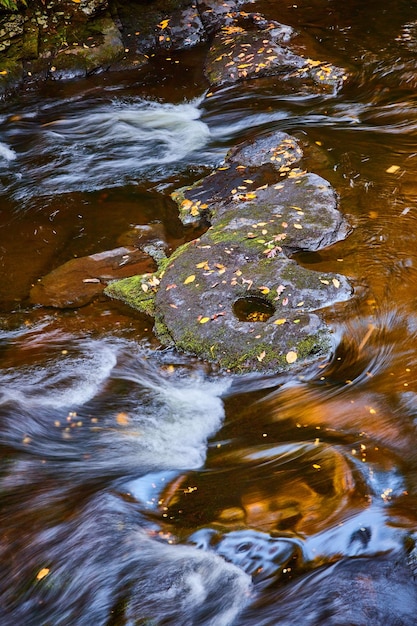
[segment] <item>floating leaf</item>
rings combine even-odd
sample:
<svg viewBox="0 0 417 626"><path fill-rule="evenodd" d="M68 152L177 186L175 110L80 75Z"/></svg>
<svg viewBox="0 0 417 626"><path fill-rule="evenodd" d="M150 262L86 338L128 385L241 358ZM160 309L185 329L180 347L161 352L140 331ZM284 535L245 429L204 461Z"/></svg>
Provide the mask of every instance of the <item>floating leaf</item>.
<svg viewBox="0 0 417 626"><path fill-rule="evenodd" d="M295 362L297 362L296 361L298 357L296 352L294 351L289 351L286 355L286 359L287 363L291 364Z"/></svg>
<svg viewBox="0 0 417 626"><path fill-rule="evenodd" d="M37 573L36 578L36 580L41 580L47 576L49 574L50 570L49 568L43 568Z"/></svg>
<svg viewBox="0 0 417 626"><path fill-rule="evenodd" d="M195 275L189 275L184 281L184 285L189 284L195 281Z"/></svg>
<svg viewBox="0 0 417 626"><path fill-rule="evenodd" d="M120 425L124 426L128 425L130 420L129 419L128 415L124 412L121 412L117 414L116 418L116 422Z"/></svg>
<svg viewBox="0 0 417 626"><path fill-rule="evenodd" d="M397 172L400 168L401 167L397 165L393 165L386 169L386 173L392 174Z"/></svg>

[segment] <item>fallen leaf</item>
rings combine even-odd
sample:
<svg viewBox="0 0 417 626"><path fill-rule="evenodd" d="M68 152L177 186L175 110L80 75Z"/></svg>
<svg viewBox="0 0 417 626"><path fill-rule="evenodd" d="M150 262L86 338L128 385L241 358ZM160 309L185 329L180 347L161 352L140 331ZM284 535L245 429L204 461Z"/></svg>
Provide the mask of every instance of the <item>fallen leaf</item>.
<svg viewBox="0 0 417 626"><path fill-rule="evenodd" d="M287 363L291 364L295 362L296 361L298 357L296 352L294 351L289 351L286 355L286 359Z"/></svg>
<svg viewBox="0 0 417 626"><path fill-rule="evenodd" d="M43 568L37 573L36 578L36 580L41 580L46 577L49 573L50 572L49 568Z"/></svg>
<svg viewBox="0 0 417 626"><path fill-rule="evenodd" d="M397 165L393 165L386 169L386 173L392 174L397 172L400 168L401 167Z"/></svg>
<svg viewBox="0 0 417 626"><path fill-rule="evenodd" d="M285 323L286 322L286 318L280 318L276 320L273 323L276 325L281 325Z"/></svg>
<svg viewBox="0 0 417 626"><path fill-rule="evenodd" d="M129 419L128 415L124 412L121 412L117 414L116 418L116 422L120 425L125 426L129 424Z"/></svg>
<svg viewBox="0 0 417 626"><path fill-rule="evenodd" d="M270 291L270 289L269 288L265 286L261 286L260 288L259 286L259 291L260 290L262 294L267 295Z"/></svg>
<svg viewBox="0 0 417 626"><path fill-rule="evenodd" d="M200 324L204 324L208 322L209 320L210 322L210 318L208 317L202 317L199 321Z"/></svg>
<svg viewBox="0 0 417 626"><path fill-rule="evenodd" d="M263 351L257 356L257 360L260 362L262 362L266 355L266 353L267 352Z"/></svg>
<svg viewBox="0 0 417 626"><path fill-rule="evenodd" d="M184 285L189 284L195 281L195 275L189 275L184 281Z"/></svg>
<svg viewBox="0 0 417 626"><path fill-rule="evenodd" d="M333 277L332 282L335 288L339 288L340 286L340 281L338 279L334 278Z"/></svg>

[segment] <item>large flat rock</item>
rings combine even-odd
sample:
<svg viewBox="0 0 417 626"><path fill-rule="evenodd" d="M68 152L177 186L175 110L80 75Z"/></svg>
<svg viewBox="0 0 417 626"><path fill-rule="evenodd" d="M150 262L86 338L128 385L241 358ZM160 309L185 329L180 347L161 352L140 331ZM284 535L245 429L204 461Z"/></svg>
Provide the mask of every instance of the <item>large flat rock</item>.
<svg viewBox="0 0 417 626"><path fill-rule="evenodd" d="M283 133L273 133L232 152L222 167L192 187L183 189L175 194L183 222L208 220L212 226L200 238L180 248L155 272L110 284L106 290L107 295L121 299L139 310L155 316L155 328L162 341L235 371L274 369L278 370L330 354L332 349L331 331L323 321L319 310L351 297L352 289L344 276L310 271L298 265L290 256L295 251L314 251L343 239L350 229L337 207L337 196L328 182L319 176L296 167L301 151L294 139ZM236 185L236 177L243 177L242 185Z"/></svg>

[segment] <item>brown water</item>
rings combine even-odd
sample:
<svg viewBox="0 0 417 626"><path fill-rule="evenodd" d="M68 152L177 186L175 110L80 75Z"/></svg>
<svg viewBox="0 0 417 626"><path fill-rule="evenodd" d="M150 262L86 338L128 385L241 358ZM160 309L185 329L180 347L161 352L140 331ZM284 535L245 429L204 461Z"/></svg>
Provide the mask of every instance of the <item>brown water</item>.
<svg viewBox="0 0 417 626"><path fill-rule="evenodd" d="M260 0L255 9L300 31L297 43L319 58L346 67L351 76L339 95L283 94L278 79L262 79L220 90L207 100L202 68L204 49L158 59L143 73L108 74L73 83L46 85L0 106L0 254L2 260L0 354L1 529L0 624L37 626L110 626L150 624L231 626L235 624L417 624L417 617L380 618L376 612L337 619L318 611L315 593L338 585L334 563L364 563L371 573L383 557L406 562L404 548L412 549L417 525L416 486L417 346L417 2L300 1L294 4ZM81 309L59 311L29 306L28 293L37 279L69 259L117 247L120 236L137 224L162 223L171 249L191 236L181 227L169 192L208 173L240 141L274 129L290 132L309 145L305 166L330 180L340 196L340 207L355 227L347 240L315 255L299 255L298 261L313 270L343 272L356 286L353 302L329 312L336 348L331 362L309 367L300 375L230 376L190 357L160 347L152 332L152 321L103 298ZM304 584L311 594L311 606L302 605L288 622L282 615ZM398 601L407 606L409 589L405 581ZM304 572L321 572L312 584ZM381 592L376 604L389 603Z"/></svg>

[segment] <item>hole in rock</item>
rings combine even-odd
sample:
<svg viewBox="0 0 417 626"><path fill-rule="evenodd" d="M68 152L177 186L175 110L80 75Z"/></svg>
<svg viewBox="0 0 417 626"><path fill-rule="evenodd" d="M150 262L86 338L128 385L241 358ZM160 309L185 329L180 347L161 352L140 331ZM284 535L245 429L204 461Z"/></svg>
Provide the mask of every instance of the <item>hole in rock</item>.
<svg viewBox="0 0 417 626"><path fill-rule="evenodd" d="M274 315L275 309L273 305L265 299L255 296L248 296L246 297L240 298L234 303L233 308L234 314L240 321L251 322L264 322Z"/></svg>

